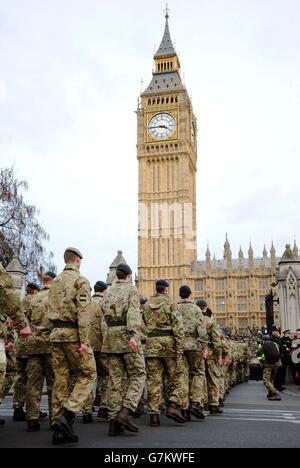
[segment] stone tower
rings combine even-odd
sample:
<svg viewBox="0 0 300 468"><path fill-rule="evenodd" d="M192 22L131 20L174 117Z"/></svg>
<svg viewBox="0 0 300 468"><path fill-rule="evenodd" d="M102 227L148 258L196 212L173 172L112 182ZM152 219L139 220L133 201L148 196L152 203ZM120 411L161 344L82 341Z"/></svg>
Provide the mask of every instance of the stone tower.
<svg viewBox="0 0 300 468"><path fill-rule="evenodd" d="M191 100L181 78L181 64L172 42L169 26L169 13L166 9L166 21L164 34L159 48L154 57L153 77L147 89L142 93L137 112L137 155L139 167L139 221L138 284L141 294L148 297L153 293L153 284L155 280L162 278L170 281L170 294L177 297L179 286L191 277L191 263L197 260L196 233L196 181L197 159L197 121L193 111Z"/></svg>

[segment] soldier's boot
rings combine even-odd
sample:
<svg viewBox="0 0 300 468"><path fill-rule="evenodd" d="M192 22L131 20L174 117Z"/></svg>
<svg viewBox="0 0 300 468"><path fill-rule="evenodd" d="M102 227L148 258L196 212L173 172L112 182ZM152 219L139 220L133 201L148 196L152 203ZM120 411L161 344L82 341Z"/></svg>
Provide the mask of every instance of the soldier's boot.
<svg viewBox="0 0 300 468"><path fill-rule="evenodd" d="M39 415L39 419L46 419L48 415L46 412L44 412L40 411Z"/></svg>
<svg viewBox="0 0 300 468"><path fill-rule="evenodd" d="M26 421L26 412L22 409L24 408L15 408L14 410L13 417L13 421L17 422L21 422Z"/></svg>
<svg viewBox="0 0 300 468"><path fill-rule="evenodd" d="M213 415L219 415L223 414L223 410L218 406L211 406L210 409L210 414Z"/></svg>
<svg viewBox="0 0 300 468"><path fill-rule="evenodd" d="M40 425L38 420L31 420L27 422L27 432L38 432L40 429Z"/></svg>
<svg viewBox="0 0 300 468"><path fill-rule="evenodd" d="M118 415L117 420L120 424L124 426L127 431L136 433L139 432L139 428L132 422L132 416L131 412L128 408L122 407Z"/></svg>
<svg viewBox="0 0 300 468"><path fill-rule="evenodd" d="M65 444L73 443L75 441L70 438L63 432L62 433L61 427L57 424L53 424L52 429L53 431L52 444L56 446L60 445Z"/></svg>
<svg viewBox="0 0 300 468"><path fill-rule="evenodd" d="M181 413L183 417L184 417L187 422L190 422L191 420L191 412L188 410L181 410Z"/></svg>
<svg viewBox="0 0 300 468"><path fill-rule="evenodd" d="M281 399L280 395L273 395L267 398L269 399L267 400L272 401L282 401L282 397Z"/></svg>
<svg viewBox="0 0 300 468"><path fill-rule="evenodd" d="M91 414L84 414L82 418L82 423L85 425L92 424L93 422L93 418Z"/></svg>
<svg viewBox="0 0 300 468"><path fill-rule="evenodd" d="M108 409L106 408L99 408L98 414L97 417L99 418L106 419L107 421L108 417Z"/></svg>
<svg viewBox="0 0 300 468"><path fill-rule="evenodd" d="M140 416L144 415L145 412L144 407L144 402L142 401L143 402L139 402L138 406L134 414L134 416L135 418L139 418Z"/></svg>
<svg viewBox="0 0 300 468"><path fill-rule="evenodd" d="M159 427L160 425L160 416L157 414L151 414L150 417L150 426L153 427Z"/></svg>
<svg viewBox="0 0 300 468"><path fill-rule="evenodd" d="M75 414L65 409L62 415L59 419L59 424L61 431L69 441L77 443L79 440L78 436L74 433L73 426L73 425L75 421Z"/></svg>
<svg viewBox="0 0 300 468"><path fill-rule="evenodd" d="M221 398L219 401L219 407L222 407L220 408L224 407L224 399Z"/></svg>
<svg viewBox="0 0 300 468"><path fill-rule="evenodd" d="M116 420L111 420L109 424L109 436L112 437L122 435L125 431L124 427Z"/></svg>
<svg viewBox="0 0 300 468"><path fill-rule="evenodd" d="M204 412L202 407L196 404L194 404L192 403L189 410L191 414L195 416L196 418L201 420L205 419L205 417Z"/></svg>
<svg viewBox="0 0 300 468"><path fill-rule="evenodd" d="M93 406L98 407L99 407L100 403L101 403L100 399L100 395L96 395L95 400L94 398Z"/></svg>
<svg viewBox="0 0 300 468"><path fill-rule="evenodd" d="M171 402L170 405L167 410L166 415L169 419L173 419L175 422L180 423L185 423L187 422L185 418L181 415L179 408L179 406L175 403Z"/></svg>
<svg viewBox="0 0 300 468"><path fill-rule="evenodd" d="M5 420L1 419L0 420L0 427L3 427L5 424Z"/></svg>

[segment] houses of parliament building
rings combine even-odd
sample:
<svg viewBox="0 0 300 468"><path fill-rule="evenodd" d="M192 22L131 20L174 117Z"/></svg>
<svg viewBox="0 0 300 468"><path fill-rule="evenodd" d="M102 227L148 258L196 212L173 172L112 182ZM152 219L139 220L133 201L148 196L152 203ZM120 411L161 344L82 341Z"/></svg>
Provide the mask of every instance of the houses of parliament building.
<svg viewBox="0 0 300 468"><path fill-rule="evenodd" d="M154 58L154 66L152 79L149 85L141 94L137 112L137 156L139 168L139 216L138 269L137 284L142 295L149 298L153 293L155 280L162 278L170 281L170 293L174 299L178 297L179 287L183 284L189 285L193 290L194 300L202 298L207 300L221 326L240 333L250 329L256 329L266 325L265 297L270 291L272 283L276 283L276 271L278 260L273 243L269 252L265 248L261 257L255 257L251 244L246 257L241 248L238 254L238 258L234 258L227 235L224 247L224 257L220 260L214 259L208 247L204 261L197 261L196 215L197 121L189 95L181 78L180 61L172 42L169 26L169 13L166 9L166 22L163 38ZM275 305L275 321L280 318ZM298 257L298 249L295 243L294 252Z"/></svg>

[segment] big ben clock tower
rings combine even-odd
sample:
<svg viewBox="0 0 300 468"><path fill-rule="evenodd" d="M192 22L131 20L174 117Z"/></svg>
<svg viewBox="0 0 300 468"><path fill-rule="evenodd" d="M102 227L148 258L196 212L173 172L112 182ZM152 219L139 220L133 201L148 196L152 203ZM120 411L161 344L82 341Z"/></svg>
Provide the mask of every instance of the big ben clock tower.
<svg viewBox="0 0 300 468"><path fill-rule="evenodd" d="M153 292L156 279L167 279L170 283L170 292L173 297L178 297L178 288L184 283L188 283L191 276L191 263L197 260L196 235L196 181L197 159L197 123L190 98L181 79L179 58L173 46L169 28L169 12L167 8L165 30L161 44L154 58L153 78L146 90L142 93L137 115L138 132L137 153L139 168L139 230L138 283L140 293L148 298Z"/></svg>

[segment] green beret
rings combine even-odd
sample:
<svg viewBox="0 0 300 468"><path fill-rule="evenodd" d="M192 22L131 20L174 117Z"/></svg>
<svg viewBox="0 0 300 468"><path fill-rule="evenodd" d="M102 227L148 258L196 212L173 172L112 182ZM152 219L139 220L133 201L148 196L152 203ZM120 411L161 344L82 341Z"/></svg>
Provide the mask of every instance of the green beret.
<svg viewBox="0 0 300 468"><path fill-rule="evenodd" d="M28 288L39 292L40 291L40 287L35 283L32 282L28 284L27 287Z"/></svg>
<svg viewBox="0 0 300 468"><path fill-rule="evenodd" d="M83 259L83 256L79 250L73 247L70 247L66 249L65 252L65 253L67 252L71 252L73 253L82 259Z"/></svg>
<svg viewBox="0 0 300 468"><path fill-rule="evenodd" d="M51 277L53 279L55 279L57 275L54 273L50 271L49 271L47 272L46 272L44 276Z"/></svg>
<svg viewBox="0 0 300 468"><path fill-rule="evenodd" d="M156 282L156 286L158 286L169 287L169 283L165 280L160 280Z"/></svg>
<svg viewBox="0 0 300 468"><path fill-rule="evenodd" d="M97 281L94 287L95 289L97 286L103 290L101 291L105 291L108 287L106 283L102 281Z"/></svg>
<svg viewBox="0 0 300 468"><path fill-rule="evenodd" d="M208 307L208 305L206 301L202 299L201 299L197 301L196 304L199 308L204 307Z"/></svg>
<svg viewBox="0 0 300 468"><path fill-rule="evenodd" d="M119 264L117 267L117 271L120 271L128 275L132 274L132 271L130 267L126 264Z"/></svg>

